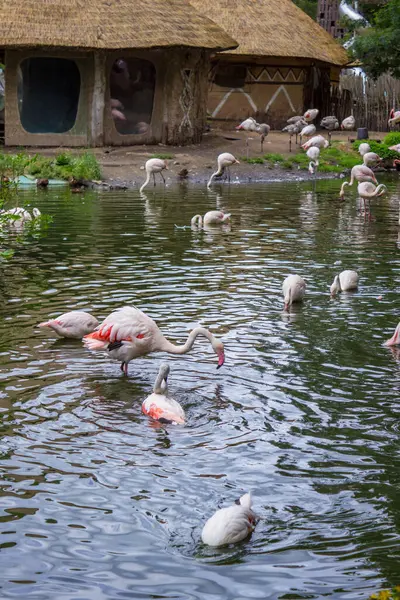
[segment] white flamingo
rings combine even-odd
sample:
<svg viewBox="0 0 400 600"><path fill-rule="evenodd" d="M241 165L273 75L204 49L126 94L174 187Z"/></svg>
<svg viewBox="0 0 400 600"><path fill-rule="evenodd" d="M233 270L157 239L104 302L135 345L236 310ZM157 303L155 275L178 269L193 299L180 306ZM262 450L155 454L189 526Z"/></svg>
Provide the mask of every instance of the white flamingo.
<svg viewBox="0 0 400 600"><path fill-rule="evenodd" d="M314 174L318 168L319 164L320 148L315 146L311 146L307 151L306 154L309 159L310 159L308 170L309 170L310 174Z"/></svg>
<svg viewBox="0 0 400 600"><path fill-rule="evenodd" d="M40 323L37 327L47 327L51 329L60 337L75 339L81 339L86 335L94 331L99 324L97 319L87 312L81 311L70 311L56 318Z"/></svg>
<svg viewBox="0 0 400 600"><path fill-rule="evenodd" d="M309 137L313 136L316 132L316 128L314 124L310 124L303 127L303 128L300 132L300 145L302 142L302 136Z"/></svg>
<svg viewBox="0 0 400 600"><path fill-rule="evenodd" d="M316 118L319 113L319 110L317 109L309 109L304 113L303 118L304 118L306 122L310 123L311 122Z"/></svg>
<svg viewBox="0 0 400 600"><path fill-rule="evenodd" d="M350 131L355 129L355 122L356 124L355 117L352 115L348 117L343 119L341 125L341 129L343 130Z"/></svg>
<svg viewBox="0 0 400 600"><path fill-rule="evenodd" d="M321 135L316 135L318 136L314 136L302 145L303 150L307 150L311 147L314 146L320 148L327 148L329 145L329 141Z"/></svg>
<svg viewBox="0 0 400 600"><path fill-rule="evenodd" d="M394 145L390 147L389 146L389 150L391 150L395 152L400 153L400 144L395 144L397 145Z"/></svg>
<svg viewBox="0 0 400 600"><path fill-rule="evenodd" d="M198 226L200 229L204 226L208 226L219 225L230 222L231 213L225 213L221 211L208 211L203 217L198 214L191 218L191 226Z"/></svg>
<svg viewBox="0 0 400 600"><path fill-rule="evenodd" d="M385 342L384 343L385 346L391 346L400 345L400 322L397 326L393 335L390 339Z"/></svg>
<svg viewBox="0 0 400 600"><path fill-rule="evenodd" d="M237 125L236 130L253 131L260 135L261 143L261 153L263 150L263 144L265 139L269 133L270 129L269 125L265 123L260 124L256 122L254 118L249 117L238 126ZM246 146L248 147L248 138L246 138Z"/></svg>
<svg viewBox="0 0 400 600"><path fill-rule="evenodd" d="M370 168L365 165L356 165L351 169L351 173L350 182L346 181L342 184L340 192L340 197L343 198L345 194L344 189L347 186L351 187L355 181L362 182L366 182L377 183L377 181L374 172Z"/></svg>
<svg viewBox="0 0 400 600"><path fill-rule="evenodd" d="M297 275L289 275L284 281L282 286L282 290L284 299L284 310L288 311L290 306L294 303L302 301L304 297L306 289L306 284L305 280L301 277Z"/></svg>
<svg viewBox="0 0 400 600"><path fill-rule="evenodd" d="M169 364L163 363L160 366L158 375L153 388L153 393L146 398L142 404L142 412L150 417L163 423L171 423L184 424L185 420L185 414L180 404L174 399L168 395L168 386L167 381L170 370Z"/></svg>
<svg viewBox="0 0 400 600"><path fill-rule="evenodd" d="M217 510L212 517L208 519L203 528L201 536L203 543L211 546L216 547L239 542L246 538L254 529L257 518L252 509L252 501L251 494L247 493L240 498L234 505Z"/></svg>
<svg viewBox="0 0 400 600"><path fill-rule="evenodd" d="M373 152L365 152L363 156L363 161L364 165L369 166L376 166L378 163L382 161L382 158L377 154Z"/></svg>
<svg viewBox="0 0 400 600"><path fill-rule="evenodd" d="M367 153L369 153L371 150L370 146L368 143L364 142L365 143L361 143L358 149L359 152L362 157Z"/></svg>
<svg viewBox="0 0 400 600"><path fill-rule="evenodd" d="M320 122L320 126L328 130L328 134L329 142L331 142L331 138L332 132L333 131L339 128L339 122L336 116L330 115L332 116L327 116L323 118Z"/></svg>
<svg viewBox="0 0 400 600"><path fill-rule="evenodd" d="M230 153L221 153L217 158L217 163L218 167L217 171L212 174L208 182L207 187L211 187L210 186L214 178L223 174L226 169L228 176L228 181L230 181L230 167L234 164L240 164L238 160Z"/></svg>
<svg viewBox="0 0 400 600"><path fill-rule="evenodd" d="M389 117L388 124L389 128L393 125L400 123L400 110L396 111L394 110L396 109L392 108Z"/></svg>
<svg viewBox="0 0 400 600"><path fill-rule="evenodd" d="M23 225L28 222L32 221L32 218L37 218L41 216L40 210L36 207L32 209L32 216L27 210L22 207L16 207L5 211L0 211L0 214L4 215L8 215L12 217L8 222L9 225L17 227Z"/></svg>
<svg viewBox="0 0 400 600"><path fill-rule="evenodd" d="M151 175L153 175L154 186L156 185L155 176L156 173L160 173L165 186L165 179L161 171L168 169L166 161L162 159L157 158L153 158L148 160L145 164L145 168L147 175L146 179L139 191L142 192L144 188L148 185L150 181Z"/></svg>
<svg viewBox="0 0 400 600"><path fill-rule="evenodd" d="M387 192L387 188L383 183L377 186L370 182L363 182L358 184L358 193L364 204L364 211L370 213L370 200L374 198L379 197L383 195ZM366 206L368 200L368 211Z"/></svg>
<svg viewBox="0 0 400 600"><path fill-rule="evenodd" d="M83 340L86 347L91 350L108 350L108 355L113 359L121 361L121 369L127 376L129 362L135 358L154 352L164 352L181 355L190 351L197 337L202 336L208 339L214 351L218 357L218 369L225 363L224 345L209 331L201 326L192 330L187 339L186 344L176 346L165 338L156 324L151 318L137 308L125 306L114 311L100 324L94 332L85 336Z"/></svg>
<svg viewBox="0 0 400 600"><path fill-rule="evenodd" d="M331 296L334 296L343 291L347 291L357 289L358 285L359 277L357 272L353 270L346 270L337 275L336 275L330 289Z"/></svg>

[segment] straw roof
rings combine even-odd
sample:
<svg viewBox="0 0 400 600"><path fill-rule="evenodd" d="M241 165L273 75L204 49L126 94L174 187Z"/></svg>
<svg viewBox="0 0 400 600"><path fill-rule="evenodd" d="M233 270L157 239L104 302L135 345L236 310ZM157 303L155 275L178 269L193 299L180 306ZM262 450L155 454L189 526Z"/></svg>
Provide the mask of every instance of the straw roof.
<svg viewBox="0 0 400 600"><path fill-rule="evenodd" d="M230 36L215 23L193 9L187 0L0 0L0 47L69 47L89 49L113 49L146 48L173 46L199 47L214 50L234 48L238 45Z"/></svg>
<svg viewBox="0 0 400 600"><path fill-rule="evenodd" d="M190 0L191 4L199 11L211 18L239 42L239 47L232 53L242 55L309 58L341 66L349 61L347 54L343 48L320 26L290 0Z"/></svg>

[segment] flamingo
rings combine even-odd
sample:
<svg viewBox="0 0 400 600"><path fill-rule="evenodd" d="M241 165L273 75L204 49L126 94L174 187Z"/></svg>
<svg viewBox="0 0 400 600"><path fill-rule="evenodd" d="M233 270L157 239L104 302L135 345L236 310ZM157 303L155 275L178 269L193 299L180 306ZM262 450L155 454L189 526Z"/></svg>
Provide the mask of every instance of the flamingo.
<svg viewBox="0 0 400 600"><path fill-rule="evenodd" d="M359 277L357 272L352 270L346 270L335 276L334 280L330 288L331 295L332 297L339 293L339 292L352 290L358 288Z"/></svg>
<svg viewBox="0 0 400 600"><path fill-rule="evenodd" d="M309 137L313 136L316 132L316 128L314 124L310 124L303 127L303 128L300 132L300 145L302 142L302 136Z"/></svg>
<svg viewBox="0 0 400 600"><path fill-rule="evenodd" d="M184 345L174 345L165 338L154 321L148 316L137 308L125 306L114 311L98 326L94 332L87 335L83 338L84 345L91 350L107 350L111 358L121 361L121 369L127 376L129 363L132 359L157 351L180 355L189 352L193 346L196 338L200 335L208 339L214 351L218 357L218 369L225 363L224 345L208 330L202 327L197 327L191 331Z"/></svg>
<svg viewBox="0 0 400 600"><path fill-rule="evenodd" d="M391 125L395 125L399 123L400 121L400 110L396 111L394 110L396 109L392 108L389 116L388 125L390 129L391 127Z"/></svg>
<svg viewBox="0 0 400 600"><path fill-rule="evenodd" d="M348 117L343 119L341 123L341 129L349 131L354 130L355 126L355 117L352 115Z"/></svg>
<svg viewBox="0 0 400 600"><path fill-rule="evenodd" d="M185 414L180 404L175 400L168 396L168 388L167 381L170 370L169 364L163 363L160 366L158 375L153 388L153 393L146 398L142 404L142 412L150 417L163 423L171 423L184 424L185 420Z"/></svg>
<svg viewBox="0 0 400 600"><path fill-rule="evenodd" d="M397 145L394 145L390 147L389 146L389 150L391 150L395 152L400 153L400 144L395 144Z"/></svg>
<svg viewBox="0 0 400 600"><path fill-rule="evenodd" d="M290 306L295 302L301 302L304 297L306 289L306 284L305 280L301 277L297 275L289 275L284 281L282 286L282 290L284 298L284 310L288 311Z"/></svg>
<svg viewBox="0 0 400 600"><path fill-rule="evenodd" d="M400 322L397 326L393 335L390 339L385 342L384 343L385 346L389 346L400 345Z"/></svg>
<svg viewBox="0 0 400 600"><path fill-rule="evenodd" d="M339 122L337 118L338 117L331 115L333 116L327 116L323 118L320 122L320 126L328 130L328 134L329 142L331 142L331 138L332 132L333 131L339 128Z"/></svg>
<svg viewBox="0 0 400 600"><path fill-rule="evenodd" d="M289 150L291 153L291 140L293 135L296 135L296 144L297 142L297 137L298 135L307 124L307 122L302 118L304 117L300 117L300 119L292 123L291 123L281 130L284 132L288 132L289 134Z"/></svg>
<svg viewBox="0 0 400 600"><path fill-rule="evenodd" d="M230 183L230 167L234 164L240 164L238 160L230 153L221 153L217 158L218 170L212 174L208 182L207 187L210 187L211 183L214 178L223 174L226 168L228 176L228 180Z"/></svg>
<svg viewBox="0 0 400 600"><path fill-rule="evenodd" d="M310 160L308 169L310 173L310 174L314 174L318 168L319 164L320 147L313 146L308 149L306 153L307 155Z"/></svg>
<svg viewBox="0 0 400 600"><path fill-rule="evenodd" d="M319 113L319 110L317 109L308 109L304 114L303 118L304 118L306 122L310 123L311 122L316 118Z"/></svg>
<svg viewBox="0 0 400 600"><path fill-rule="evenodd" d="M269 133L270 129L269 125L265 123L260 124L256 122L254 118L249 117L238 126L237 125L236 130L252 131L256 132L260 135L261 141L261 152L263 152L263 144L265 139ZM246 138L246 145L248 149L248 138Z"/></svg>
<svg viewBox="0 0 400 600"><path fill-rule="evenodd" d="M224 223L228 223L230 221L231 213L225 213L221 211L209 211L203 217L198 214L194 216L191 220L191 225L196 227L196 225L200 228L204 226L220 225Z"/></svg>
<svg viewBox="0 0 400 600"><path fill-rule="evenodd" d="M382 161L382 158L377 154L373 152L365 152L363 156L363 161L364 165L369 166L376 166L378 163Z"/></svg>
<svg viewBox="0 0 400 600"><path fill-rule="evenodd" d="M298 122L299 121L305 121L304 116L300 115L301 116L297 115L297 116L290 117L287 121L288 124L294 124Z"/></svg>
<svg viewBox="0 0 400 600"><path fill-rule="evenodd" d="M16 228L16 229L21 228L27 223L32 221L32 217L35 219L41 216L41 213L39 209L35 207L32 211L32 216L27 210L22 207L17 207L4 211L0 211L0 214L4 216L10 216L8 223L10 226Z"/></svg>
<svg viewBox="0 0 400 600"><path fill-rule="evenodd" d="M72 339L80 339L84 336L94 331L99 324L97 319L87 312L81 311L72 311L65 313L55 319L51 319L45 322L40 323L37 327L47 327L51 329L60 337Z"/></svg>
<svg viewBox="0 0 400 600"><path fill-rule="evenodd" d="M203 543L213 547L217 547L238 542L246 538L254 529L257 518L252 509L252 499L250 493L246 493L231 506L217 510L212 517L208 519L203 528L201 535Z"/></svg>
<svg viewBox="0 0 400 600"><path fill-rule="evenodd" d="M156 185L155 176L156 173L160 173L165 186L165 179L161 171L168 169L166 161L162 159L157 158L153 158L148 160L145 164L145 169L147 174L147 178L141 187L139 191L142 192L145 187L149 184L151 175L153 175L154 186Z"/></svg>
<svg viewBox="0 0 400 600"><path fill-rule="evenodd" d="M359 152L362 157L367 153L368 153L372 150L371 149L369 144L364 142L365 143L361 143L358 149Z"/></svg>
<svg viewBox="0 0 400 600"><path fill-rule="evenodd" d="M344 196L344 190L345 186L351 187L355 180L359 182L366 182L377 183L377 181L374 172L370 168L365 165L355 165L351 170L351 175L350 182L346 181L342 184L340 192L340 197L343 198Z"/></svg>
<svg viewBox="0 0 400 600"><path fill-rule="evenodd" d="M373 198L379 197L383 195L387 192L387 187L383 184L376 186L373 183L364 181L364 182L358 184L358 193L363 201L364 205L364 211L370 213L370 199ZM366 202L368 199L368 212L366 206Z"/></svg>
<svg viewBox="0 0 400 600"><path fill-rule="evenodd" d="M302 147L304 150L308 150L310 147L314 146L320 148L326 148L330 145L329 144L328 140L321 135L318 135L313 137L303 144Z"/></svg>

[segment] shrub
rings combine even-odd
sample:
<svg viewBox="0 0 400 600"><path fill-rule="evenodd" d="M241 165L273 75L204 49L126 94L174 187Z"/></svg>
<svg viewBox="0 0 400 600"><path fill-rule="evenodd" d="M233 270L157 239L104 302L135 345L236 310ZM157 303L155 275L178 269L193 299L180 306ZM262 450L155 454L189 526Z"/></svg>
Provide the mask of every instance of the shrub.
<svg viewBox="0 0 400 600"><path fill-rule="evenodd" d="M371 151L377 153L382 159L387 160L399 159L399 153L396 152L389 149L387 145L382 143L379 143L373 140L368 140L368 144L370 145ZM353 148L358 151L358 147L363 142L358 140L353 143Z"/></svg>
<svg viewBox="0 0 400 600"><path fill-rule="evenodd" d="M400 132L392 132L387 134L383 140L383 143L388 146L392 146L395 145L400 144Z"/></svg>
<svg viewBox="0 0 400 600"><path fill-rule="evenodd" d="M263 156L263 157L266 161L275 163L278 162L283 162L286 160L281 154L277 153L268 153Z"/></svg>
<svg viewBox="0 0 400 600"><path fill-rule="evenodd" d="M240 157L240 161L243 162L245 162L249 164L264 164L264 160L262 158L258 157L250 158L244 157Z"/></svg>

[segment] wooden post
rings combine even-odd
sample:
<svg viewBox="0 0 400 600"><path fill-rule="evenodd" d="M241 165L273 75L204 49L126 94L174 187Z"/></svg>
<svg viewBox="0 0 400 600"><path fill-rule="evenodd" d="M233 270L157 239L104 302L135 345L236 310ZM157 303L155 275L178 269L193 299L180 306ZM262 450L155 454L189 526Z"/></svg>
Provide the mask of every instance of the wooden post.
<svg viewBox="0 0 400 600"><path fill-rule="evenodd" d="M91 121L91 130L90 141L92 146L102 146L104 143L104 118L106 89L106 57L104 52L94 52L94 80L92 100Z"/></svg>

